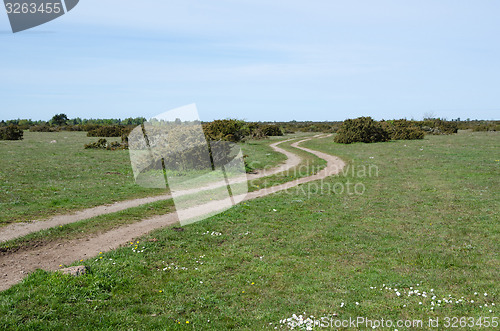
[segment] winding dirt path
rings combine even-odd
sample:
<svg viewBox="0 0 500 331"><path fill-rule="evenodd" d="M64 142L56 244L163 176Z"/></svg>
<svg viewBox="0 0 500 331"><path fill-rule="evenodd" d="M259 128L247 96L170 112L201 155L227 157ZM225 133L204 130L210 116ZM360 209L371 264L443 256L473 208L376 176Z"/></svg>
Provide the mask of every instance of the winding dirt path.
<svg viewBox="0 0 500 331"><path fill-rule="evenodd" d="M0 291L7 289L20 281L29 273L37 269L52 270L58 270L60 265L68 265L81 259L87 259L107 251L115 249L128 242L153 230L178 223L177 213L170 213L165 215L157 216L91 237L51 244L42 247L17 252L0 256ZM234 198L243 201L263 197L269 194L289 189L298 185L322 179L337 174L344 168L345 164L340 158L299 146L300 143L316 138L325 138L329 136L317 136L296 142L292 146L315 155L327 161L326 168L314 175L245 194ZM66 217L58 216L49 221L30 223L35 225L28 226L29 233L44 228L43 223L49 222L51 226L69 223L95 216L125 209L145 203L171 198L166 195L151 198L139 199L122 202L109 206L102 206L86 210ZM286 163L272 170L258 174L247 179L258 178L289 170L299 164L301 160L297 155L281 149L277 145L286 141L281 141L271 145L276 150L286 155L288 159ZM216 212L221 209L221 204L215 201L184 210L194 217Z"/></svg>
<svg viewBox="0 0 500 331"><path fill-rule="evenodd" d="M7 226L0 228L0 243L27 235L31 233L91 218L98 216L117 212L150 203L160 201L172 199L172 194L165 194L156 196L122 201L111 204L104 205L86 209L70 214L58 215L44 221L37 220L11 224ZM287 171L295 167L300 163L301 159L295 154L278 147L278 145L295 139L289 139L270 144L270 147L275 151L284 154L288 159L279 166L268 169L259 170L257 173L249 174L237 180L232 180L233 183L242 182L268 176ZM226 182L222 182L203 187L176 192L176 196L188 195L206 189L206 190L221 186L225 186Z"/></svg>

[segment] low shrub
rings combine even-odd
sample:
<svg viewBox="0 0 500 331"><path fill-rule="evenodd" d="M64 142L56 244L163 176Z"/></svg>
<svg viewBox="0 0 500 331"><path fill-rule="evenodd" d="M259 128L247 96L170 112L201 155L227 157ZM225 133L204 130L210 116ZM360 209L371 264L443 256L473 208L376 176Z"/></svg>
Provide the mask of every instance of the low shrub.
<svg viewBox="0 0 500 331"><path fill-rule="evenodd" d="M84 124L82 125L83 131L84 131L88 132L99 128L100 127L102 126L98 124Z"/></svg>
<svg viewBox="0 0 500 331"><path fill-rule="evenodd" d="M348 144L358 142L371 143L378 142L382 142L390 140L389 134L381 125L381 124L375 121L370 117L362 117L358 118L345 120L338 131L334 139L334 142Z"/></svg>
<svg viewBox="0 0 500 331"><path fill-rule="evenodd" d="M60 128L64 131L85 131L83 126L81 125L67 125Z"/></svg>
<svg viewBox="0 0 500 331"><path fill-rule="evenodd" d="M107 145L107 140L105 139L100 139L96 142L90 143L89 144L85 144L85 149L106 149Z"/></svg>
<svg viewBox="0 0 500 331"><path fill-rule="evenodd" d="M5 127L0 127L0 140L22 140L23 138L24 131L21 129L16 125L12 125L12 124Z"/></svg>
<svg viewBox="0 0 500 331"><path fill-rule="evenodd" d="M203 130L207 139L207 140L218 141L223 141L238 142L242 140L248 132L247 133L246 126L246 122L234 119L226 119L224 120L216 120L203 124Z"/></svg>
<svg viewBox="0 0 500 331"><path fill-rule="evenodd" d="M266 125L261 128L262 131L265 136L283 136L283 132L279 126L272 124L270 125Z"/></svg>
<svg viewBox="0 0 500 331"><path fill-rule="evenodd" d="M270 136L283 136L284 134L283 130L278 125L272 124L265 124L265 125L258 123L249 123L246 128L248 133L247 134L249 138L254 139L264 139Z"/></svg>
<svg viewBox="0 0 500 331"><path fill-rule="evenodd" d="M47 125L34 125L36 126L31 126L29 129L30 132L59 132L61 128Z"/></svg>
<svg viewBox="0 0 500 331"><path fill-rule="evenodd" d="M83 145L85 149L99 149L116 150L120 150L127 149L128 145L122 142L116 141L110 143L105 139L101 138L96 142Z"/></svg>
<svg viewBox="0 0 500 331"><path fill-rule="evenodd" d="M407 121L405 118L400 120L396 120L392 121L382 122L382 126L389 132L391 139L396 140L410 140L423 139L425 135L425 131L419 127L412 121Z"/></svg>
<svg viewBox="0 0 500 331"><path fill-rule="evenodd" d="M248 138L256 140L265 139L269 138L268 137L263 131L260 127L259 128L252 130L248 137Z"/></svg>
<svg viewBox="0 0 500 331"><path fill-rule="evenodd" d="M120 126L102 126L88 131L87 136L90 137L120 137L122 136L124 127Z"/></svg>
<svg viewBox="0 0 500 331"><path fill-rule="evenodd" d="M426 119L419 123L421 127L426 133L435 135L446 134L453 134L458 132L458 126L457 122L442 120L438 118L436 119Z"/></svg>
<svg viewBox="0 0 500 331"><path fill-rule="evenodd" d="M435 127L437 127L442 134L453 134L458 132L458 126L456 122L447 121L439 120L441 119L436 119L435 123Z"/></svg>
<svg viewBox="0 0 500 331"><path fill-rule="evenodd" d="M473 129L474 132L479 132L494 131L498 131L498 128L500 128L500 126L496 126L492 124L482 124L475 126Z"/></svg>

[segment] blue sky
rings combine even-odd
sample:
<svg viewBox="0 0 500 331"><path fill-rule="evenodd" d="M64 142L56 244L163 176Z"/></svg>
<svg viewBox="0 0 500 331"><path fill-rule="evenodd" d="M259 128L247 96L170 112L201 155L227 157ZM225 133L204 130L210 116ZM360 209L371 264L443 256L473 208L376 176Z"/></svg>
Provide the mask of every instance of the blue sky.
<svg viewBox="0 0 500 331"><path fill-rule="evenodd" d="M334 1L193 0L175 1L82 0L72 11L58 19L28 31L12 34L6 13L0 12L0 119L28 118L48 120L56 113L66 113L69 117L100 118L151 117L182 105L196 103L202 120L221 118L236 118L254 121L339 120L361 116L371 116L377 119L404 118L420 119L427 115L449 118L500 119L500 2L495 0L469 1L398 1L370 0Z"/></svg>

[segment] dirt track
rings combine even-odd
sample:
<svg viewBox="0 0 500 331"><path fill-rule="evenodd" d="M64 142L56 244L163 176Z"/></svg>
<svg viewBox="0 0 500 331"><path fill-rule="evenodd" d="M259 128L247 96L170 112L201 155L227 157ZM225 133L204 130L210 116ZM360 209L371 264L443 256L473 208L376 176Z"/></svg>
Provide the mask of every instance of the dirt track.
<svg viewBox="0 0 500 331"><path fill-rule="evenodd" d="M175 213L157 216L88 238L55 243L33 249L0 256L0 290L4 290L19 282L29 273L37 269L52 270L57 270L59 265L70 264L81 259L86 259L98 255L99 253L115 249L137 237L156 229L177 223L178 219ZM0 233L0 241L4 238L14 238L32 232L51 227L69 223L100 215L114 212L154 201L169 199L171 195L164 195L151 198L139 199L126 201L107 206L102 206L86 210L73 215L58 216L48 221L28 223L23 226L10 227L6 230L2 229ZM244 196L238 196L239 200L249 200L291 188L300 184L322 179L339 173L345 165L342 160L334 156L298 146L300 143L315 138L316 136L292 144L292 146L313 154L327 161L327 166L315 175L249 193ZM249 179L262 177L285 171L294 167L300 163L300 157L276 146L284 141L270 145L276 150L286 155L288 159L284 164L274 169L257 174L248 176ZM218 211L221 205L215 201L185 210L196 216ZM15 234L15 230L21 231Z"/></svg>
<svg viewBox="0 0 500 331"><path fill-rule="evenodd" d="M0 242L11 240L35 232L87 219L98 216L117 212L142 205L158 201L167 200L172 198L171 194L164 194L164 195L123 201L108 205L104 205L86 209L75 213L56 216L44 221L33 221L21 223L16 223L0 228ZM270 145L274 150L287 156L287 160L282 164L275 168L262 170L254 174L248 174L242 181L250 180L268 176L286 171L297 166L301 160L297 155L287 151L277 146L282 143L290 141L291 139L277 142ZM197 189L177 192L177 196L194 193L204 188L195 188ZM225 182L219 185L226 185ZM206 188L213 188L212 185Z"/></svg>

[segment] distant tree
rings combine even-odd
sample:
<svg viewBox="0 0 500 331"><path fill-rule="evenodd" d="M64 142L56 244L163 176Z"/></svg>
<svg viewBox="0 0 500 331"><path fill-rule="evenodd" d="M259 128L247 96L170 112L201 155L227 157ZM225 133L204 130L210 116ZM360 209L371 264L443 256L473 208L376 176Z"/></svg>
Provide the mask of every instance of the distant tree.
<svg viewBox="0 0 500 331"><path fill-rule="evenodd" d="M51 123L55 125L60 126L65 125L68 120L69 120L66 114L57 114L56 116L55 114L51 120Z"/></svg>

